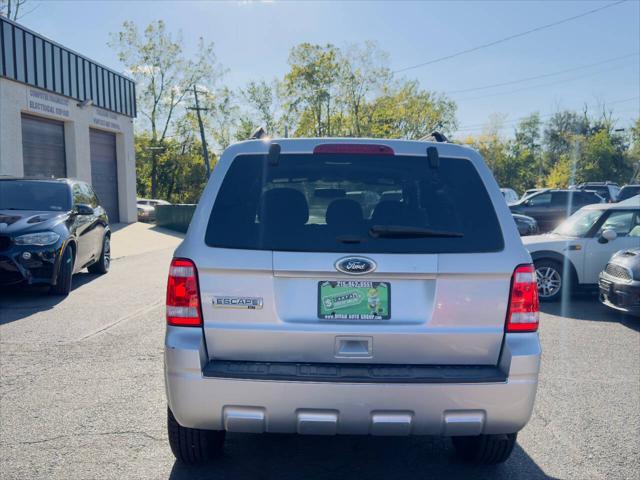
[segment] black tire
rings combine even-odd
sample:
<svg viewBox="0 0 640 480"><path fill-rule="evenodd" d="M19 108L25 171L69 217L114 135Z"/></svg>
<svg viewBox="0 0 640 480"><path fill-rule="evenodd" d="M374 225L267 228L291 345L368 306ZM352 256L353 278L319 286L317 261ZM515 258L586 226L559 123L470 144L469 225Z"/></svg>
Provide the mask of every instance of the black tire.
<svg viewBox="0 0 640 480"><path fill-rule="evenodd" d="M225 436L225 431L217 431L194 429L181 426L177 421L168 407L168 433L169 443L172 451L177 460L185 464L194 465L205 463L217 455L222 454Z"/></svg>
<svg viewBox="0 0 640 480"><path fill-rule="evenodd" d="M73 247L67 246L64 251L61 258L55 285L51 285L50 292L51 294L56 295L66 296L71 292L73 270L74 266L74 252Z"/></svg>
<svg viewBox="0 0 640 480"><path fill-rule="evenodd" d="M88 269L89 272L95 274L104 274L109 271L111 259L110 254L110 235L106 234L103 239L101 255L97 261L89 266Z"/></svg>
<svg viewBox="0 0 640 480"><path fill-rule="evenodd" d="M544 302L554 302L559 301L567 284L567 279L564 278L563 264L553 260L542 259L534 262L538 286L539 301ZM556 288L556 281L559 281L559 287Z"/></svg>
<svg viewBox="0 0 640 480"><path fill-rule="evenodd" d="M510 434L487 435L458 437L451 437L457 452L465 461L477 464L488 465L493 465L505 462L511 454L515 445L517 437L517 432Z"/></svg>

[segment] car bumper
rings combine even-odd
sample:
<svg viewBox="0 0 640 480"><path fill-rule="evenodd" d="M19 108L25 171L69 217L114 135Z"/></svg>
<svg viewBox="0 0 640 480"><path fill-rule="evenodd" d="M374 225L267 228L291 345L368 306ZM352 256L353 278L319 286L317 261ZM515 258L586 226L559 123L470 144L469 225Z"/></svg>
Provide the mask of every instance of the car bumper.
<svg viewBox="0 0 640 480"><path fill-rule="evenodd" d="M15 245L7 251L0 252L0 285L7 285L25 282L28 284L55 284L57 270L62 244L63 243L59 242L49 246L21 246ZM29 258L25 258L25 253L28 253Z"/></svg>
<svg viewBox="0 0 640 480"><path fill-rule="evenodd" d="M179 423L185 427L236 432L263 433L410 435L470 435L517 432L525 426L532 412L537 386L541 351L537 333L507 334L499 366L505 374L505 381L478 383L370 383L267 380L204 377L203 370L209 362L201 329L169 326L165 338L165 379L168 404Z"/></svg>
<svg viewBox="0 0 640 480"><path fill-rule="evenodd" d="M640 316L640 281L623 282L605 273L601 273L599 279L600 302L613 309L638 316Z"/></svg>
<svg viewBox="0 0 640 480"><path fill-rule="evenodd" d="M146 211L144 212L138 212L138 221L145 222L151 222L155 221L155 211Z"/></svg>

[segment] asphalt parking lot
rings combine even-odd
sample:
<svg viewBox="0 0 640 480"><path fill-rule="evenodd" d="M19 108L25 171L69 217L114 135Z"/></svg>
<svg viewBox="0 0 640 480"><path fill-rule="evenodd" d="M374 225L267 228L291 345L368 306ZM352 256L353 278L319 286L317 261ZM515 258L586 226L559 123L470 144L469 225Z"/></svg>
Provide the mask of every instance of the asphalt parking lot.
<svg viewBox="0 0 640 480"><path fill-rule="evenodd" d="M228 435L225 455L210 466L192 469L175 463L168 446L165 425L166 411L162 371L163 307L166 274L173 247L157 243L161 248L153 251L133 250L114 260L110 274L100 277L85 273L75 277L73 294L63 300L45 295L38 289L14 289L0 293L0 479L116 479L336 479L357 477L364 479L468 478L517 479L555 478L572 479L637 479L640 465L640 320L627 319L600 306L594 296L586 295L572 299L570 305L544 306L540 332L544 351L538 396L532 420L520 434L514 455L504 466L479 468L460 463L447 440L438 438L319 437Z"/></svg>

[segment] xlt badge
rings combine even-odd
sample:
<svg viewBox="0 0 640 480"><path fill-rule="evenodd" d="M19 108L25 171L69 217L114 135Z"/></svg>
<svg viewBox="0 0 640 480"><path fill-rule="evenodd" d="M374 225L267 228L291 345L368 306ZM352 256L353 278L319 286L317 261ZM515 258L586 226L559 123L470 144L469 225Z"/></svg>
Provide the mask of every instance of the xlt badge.
<svg viewBox="0 0 640 480"><path fill-rule="evenodd" d="M229 308L252 309L262 309L263 305L263 297L249 297L227 296L214 296L212 301L214 308Z"/></svg>

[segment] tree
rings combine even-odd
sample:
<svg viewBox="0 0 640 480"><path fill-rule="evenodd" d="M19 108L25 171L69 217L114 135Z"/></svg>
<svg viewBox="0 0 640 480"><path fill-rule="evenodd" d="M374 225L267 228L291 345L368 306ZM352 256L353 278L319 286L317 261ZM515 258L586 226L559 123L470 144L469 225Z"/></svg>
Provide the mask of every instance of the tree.
<svg viewBox="0 0 640 480"><path fill-rule="evenodd" d="M382 95L374 99L367 107L369 130L362 133L366 136L385 138L419 139L435 131L448 134L457 128L455 116L456 104L443 95L420 89L417 81L404 82L399 88L389 89Z"/></svg>
<svg viewBox="0 0 640 480"><path fill-rule="evenodd" d="M333 132L331 122L333 103L336 99L340 65L340 52L335 46L328 44L324 46L302 43L291 50L289 57L290 70L285 76L283 84L283 91L286 103L285 107L290 115L304 116L307 121L298 125L295 132L296 136L331 136Z"/></svg>
<svg viewBox="0 0 640 480"><path fill-rule="evenodd" d="M216 93L209 97L207 104L209 109L207 113L211 124L211 134L214 140L217 144L220 150L226 149L234 140L234 134L238 120L238 106L236 102L235 95L228 87L223 87Z"/></svg>
<svg viewBox="0 0 640 480"><path fill-rule="evenodd" d="M362 136L368 128L364 125L367 119L366 112L366 103L371 100L373 96L380 93L384 88L389 86L392 76L390 69L386 65L388 61L388 55L378 49L377 45L371 41L365 41L364 46L354 45L348 47L340 62L339 85L341 100L345 105L347 113L348 135L357 137Z"/></svg>
<svg viewBox="0 0 640 480"><path fill-rule="evenodd" d="M252 124L249 135L256 127L261 126L271 135L276 135L280 129L280 121L278 117L277 92L277 81L270 84L263 80L259 81L251 81L241 93L250 110L250 114L244 116L240 122L245 132L239 136L245 137L248 124L251 123L250 117L257 119L257 124Z"/></svg>
<svg viewBox="0 0 640 480"><path fill-rule="evenodd" d="M525 164L527 168L524 173L528 178L523 183L528 185L535 184L542 181L544 174L544 159L540 143L541 137L541 122L539 112L535 112L520 120L514 132L514 154L518 159L518 163ZM537 172L537 182L535 178L531 178L533 172Z"/></svg>
<svg viewBox="0 0 640 480"><path fill-rule="evenodd" d="M195 85L211 85L221 76L222 70L217 63L212 44L206 44L200 38L196 59L186 59L183 53L182 40L179 35L176 39L167 31L163 21L156 21L149 24L141 34L133 22L126 21L121 32L112 36L110 46L117 49L119 58L136 81L138 110L147 121L150 129L149 148L151 149L150 166L151 196L156 197L158 190L158 170L159 152L162 151L176 116L180 114L180 109Z"/></svg>
<svg viewBox="0 0 640 480"><path fill-rule="evenodd" d="M22 7L26 4L28 0L0 0L0 16L4 16L9 19L15 21L32 12L37 6L30 10L25 13Z"/></svg>
<svg viewBox="0 0 640 480"><path fill-rule="evenodd" d="M554 114L547 123L544 132L544 136L543 140L552 165L561 154L569 154L573 146L576 136L583 136L588 134L589 130L589 121L586 110L582 115L575 112L569 111L562 111Z"/></svg>

